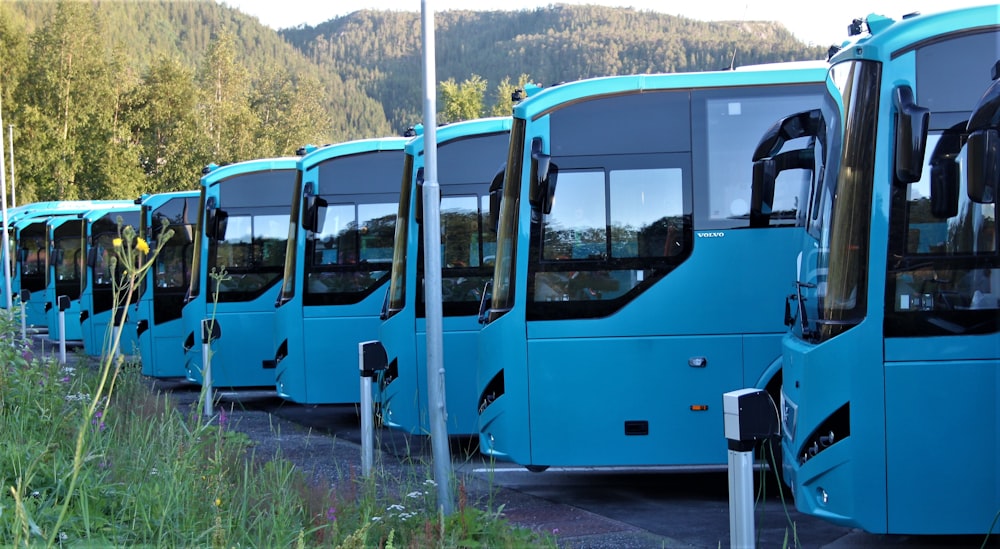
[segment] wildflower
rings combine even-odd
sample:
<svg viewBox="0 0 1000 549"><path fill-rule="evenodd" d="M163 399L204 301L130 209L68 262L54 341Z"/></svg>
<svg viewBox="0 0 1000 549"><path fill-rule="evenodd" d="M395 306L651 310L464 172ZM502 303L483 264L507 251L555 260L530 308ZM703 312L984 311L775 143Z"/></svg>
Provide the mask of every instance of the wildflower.
<svg viewBox="0 0 1000 549"><path fill-rule="evenodd" d="M554 535L558 535L560 531L559 528L553 528L552 533Z"/></svg>
<svg viewBox="0 0 1000 549"><path fill-rule="evenodd" d="M336 515L336 508L332 506L327 510L327 511L326 515L329 522L335 522L337 518Z"/></svg>
<svg viewBox="0 0 1000 549"><path fill-rule="evenodd" d="M136 249L145 254L149 253L150 249L148 243L142 238L136 238Z"/></svg>
<svg viewBox="0 0 1000 549"><path fill-rule="evenodd" d="M387 511L393 511L393 510L397 511L401 511L405 510L405 507L399 504L393 504L386 508Z"/></svg>
<svg viewBox="0 0 1000 549"><path fill-rule="evenodd" d="M221 507L222 503L221 498L216 498L214 503L216 507Z"/></svg>
<svg viewBox="0 0 1000 549"><path fill-rule="evenodd" d="M409 493L405 496L408 498L415 499L423 497L425 494L425 492L418 491L414 491Z"/></svg>
<svg viewBox="0 0 1000 549"><path fill-rule="evenodd" d="M373 522L379 522L383 519L382 518L381 516L375 516L371 518L372 523Z"/></svg>
<svg viewBox="0 0 1000 549"><path fill-rule="evenodd" d="M437 485L437 483L432 479L426 479L423 484L434 487L438 486Z"/></svg>
<svg viewBox="0 0 1000 549"><path fill-rule="evenodd" d="M219 421L218 419L219 425L220 427L224 427L226 424L227 420L227 416L224 408L220 408Z"/></svg>
<svg viewBox="0 0 1000 549"><path fill-rule="evenodd" d="M120 248L122 245L122 239L120 238L114 238L112 242L113 246L116 248Z"/></svg>
<svg viewBox="0 0 1000 549"><path fill-rule="evenodd" d="M150 475L153 476L154 476L158 475L158 471L156 468L152 468L150 471Z"/></svg>
<svg viewBox="0 0 1000 549"><path fill-rule="evenodd" d="M68 540L68 535L66 532L62 531L59 533L59 537L60 541L64 541Z"/></svg>

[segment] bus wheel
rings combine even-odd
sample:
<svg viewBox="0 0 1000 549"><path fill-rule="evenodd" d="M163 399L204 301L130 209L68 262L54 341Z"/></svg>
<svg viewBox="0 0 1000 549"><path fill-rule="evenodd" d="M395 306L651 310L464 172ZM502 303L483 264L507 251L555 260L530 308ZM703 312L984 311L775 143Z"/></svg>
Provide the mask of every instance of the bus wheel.
<svg viewBox="0 0 1000 549"><path fill-rule="evenodd" d="M525 468L529 471L535 473L540 473L545 471L550 467L548 466L530 465L526 465Z"/></svg>

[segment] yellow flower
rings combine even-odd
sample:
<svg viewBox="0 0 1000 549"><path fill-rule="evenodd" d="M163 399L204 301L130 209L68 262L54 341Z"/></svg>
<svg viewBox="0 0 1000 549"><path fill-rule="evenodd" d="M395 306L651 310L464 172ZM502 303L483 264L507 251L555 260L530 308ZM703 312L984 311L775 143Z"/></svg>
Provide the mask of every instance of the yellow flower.
<svg viewBox="0 0 1000 549"><path fill-rule="evenodd" d="M218 507L220 507L222 503L221 499L220 498L216 498L215 502L215 506Z"/></svg>
<svg viewBox="0 0 1000 549"><path fill-rule="evenodd" d="M114 238L112 242L114 247L119 249L122 245L122 239L120 238Z"/></svg>
<svg viewBox="0 0 1000 549"><path fill-rule="evenodd" d="M143 253L149 253L150 249L148 244L145 240L141 238L137 238L136 243L136 248Z"/></svg>

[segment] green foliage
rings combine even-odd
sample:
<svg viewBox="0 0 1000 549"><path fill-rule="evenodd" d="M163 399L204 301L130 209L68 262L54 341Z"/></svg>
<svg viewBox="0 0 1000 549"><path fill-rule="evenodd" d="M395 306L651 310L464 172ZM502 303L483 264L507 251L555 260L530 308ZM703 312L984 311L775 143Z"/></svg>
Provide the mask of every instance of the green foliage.
<svg viewBox="0 0 1000 549"><path fill-rule="evenodd" d="M493 87L516 75L531 74L542 85L608 75L713 70L752 64L825 58L826 47L804 45L782 26L771 22L703 22L654 12L586 5L556 5L531 10L478 12L448 11L436 13L436 71L439 81L463 81L477 74ZM394 128L406 128L421 118L421 38L419 13L363 10L314 26L305 26L279 31L283 37L307 54L319 66L356 83L385 106L385 113Z"/></svg>
<svg viewBox="0 0 1000 549"><path fill-rule="evenodd" d="M443 123L447 123L482 118L484 110L484 96L488 82L475 74L458 85L453 78L440 83L439 88L442 99L443 106L440 110L439 120Z"/></svg>
<svg viewBox="0 0 1000 549"><path fill-rule="evenodd" d="M203 165L289 155L306 143L321 144L397 134L422 119L421 29L418 13L363 10L319 25L273 31L252 18L213 0L174 1L66 0L47 2L19 0L0 2L0 90L4 124L13 124L19 203L44 200L134 198L139 194L195 189ZM510 92L532 78L542 85L605 75L718 69L736 65L824 58L825 49L801 44L785 28L770 22L703 22L635 9L557 5L537 9L502 12L447 11L436 14L437 74L440 81L440 122L510 114Z"/></svg>

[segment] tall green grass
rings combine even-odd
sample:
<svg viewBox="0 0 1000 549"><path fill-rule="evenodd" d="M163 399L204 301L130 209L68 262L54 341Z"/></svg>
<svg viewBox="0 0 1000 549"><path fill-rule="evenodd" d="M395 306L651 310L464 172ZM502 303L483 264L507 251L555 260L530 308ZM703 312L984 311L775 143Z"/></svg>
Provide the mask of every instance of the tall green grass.
<svg viewBox="0 0 1000 549"><path fill-rule="evenodd" d="M74 367L62 366L52 359L34 356L28 343L19 339L15 325L16 311L0 311L0 493L0 546L241 547L519 547L556 545L552 536L511 526L489 499L468 502L461 484L458 510L446 517L438 514L434 490L415 468L404 478L392 478L383 467L369 478L359 478L351 467L338 468L336 477L314 481L280 455L255 455L253 440L228 426L222 410L206 420L196 407L179 408L169 394L155 394L137 366L126 362L111 347L99 361L77 356ZM137 253L127 233L121 258L136 267L129 276L138 278L151 261L127 255Z"/></svg>

